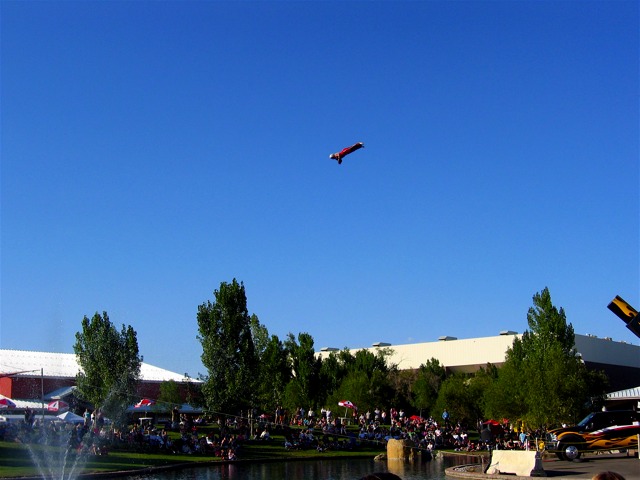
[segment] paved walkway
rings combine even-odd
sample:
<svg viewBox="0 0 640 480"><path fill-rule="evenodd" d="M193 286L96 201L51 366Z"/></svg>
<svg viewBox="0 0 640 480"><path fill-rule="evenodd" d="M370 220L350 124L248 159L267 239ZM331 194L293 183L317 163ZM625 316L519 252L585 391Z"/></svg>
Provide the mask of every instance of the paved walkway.
<svg viewBox="0 0 640 480"><path fill-rule="evenodd" d="M591 454L585 455L578 461L569 462L553 458L543 459L543 467L548 477L557 480L591 480L594 475L603 471L613 471L623 475L626 480L640 480L640 461L637 455L633 456L625 454L604 454L598 455ZM530 479L535 477L522 477L511 475L485 475L477 469L473 471L465 471L463 468L454 467L446 470L447 476L469 479L496 479L511 480Z"/></svg>

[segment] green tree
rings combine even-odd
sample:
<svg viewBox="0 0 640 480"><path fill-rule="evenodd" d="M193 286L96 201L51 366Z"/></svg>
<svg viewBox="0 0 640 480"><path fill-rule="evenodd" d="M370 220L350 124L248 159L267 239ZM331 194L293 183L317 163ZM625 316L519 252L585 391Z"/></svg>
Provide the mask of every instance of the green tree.
<svg viewBox="0 0 640 480"><path fill-rule="evenodd" d="M318 374L320 367L320 360L316 359L315 355L313 338L309 333L298 333L297 341L293 334L289 333L287 338L284 343L287 353L292 374L292 378L286 386L284 403L286 408L290 411L298 407L303 406L312 405L317 393L319 389L318 380Z"/></svg>
<svg viewBox="0 0 640 480"><path fill-rule="evenodd" d="M442 414L445 409L449 412L451 422L465 422L474 426L477 419L477 414L473 394L470 388L470 380L468 376L460 373L456 373L447 377L440 386L437 399L434 407L431 412L435 419L440 419Z"/></svg>
<svg viewBox="0 0 640 480"><path fill-rule="evenodd" d="M163 381L160 385L157 403L158 409L164 411L170 411L173 407L182 405L182 396L180 390L180 385L172 379L167 381Z"/></svg>
<svg viewBox="0 0 640 480"><path fill-rule="evenodd" d="M182 389L185 393L184 399L186 403L194 407L200 407L205 406L206 403L203 397L202 384L194 382L188 374L185 374L185 378L182 384Z"/></svg>
<svg viewBox="0 0 640 480"><path fill-rule="evenodd" d="M348 374L349 369L355 361L354 357L346 346L342 351L336 352L331 352L328 356L324 357L320 363L318 375L319 379L319 383L322 387L319 391L318 395L314 400L314 404L308 407L318 408L322 406L326 406L336 402L335 398L340 395L338 391Z"/></svg>
<svg viewBox="0 0 640 480"><path fill-rule="evenodd" d="M525 331L521 339L516 338L512 346L507 352L504 366L500 369L498 379L491 391L495 398L486 400L487 410L505 417L524 420L529 426L536 427L555 425L565 422L572 423L582 415L584 406L599 393L594 381L594 375L588 371L575 348L575 337L573 326L567 322L564 310L553 305L548 287L533 296L533 305L529 310L527 316L529 330Z"/></svg>
<svg viewBox="0 0 640 480"><path fill-rule="evenodd" d="M412 386L412 406L419 411L428 413L432 411L435 406L440 386L446 377L446 373L445 369L436 358L432 358L420 366L417 372L417 377Z"/></svg>
<svg viewBox="0 0 640 480"><path fill-rule="evenodd" d="M332 394L327 397L326 405L335 410L338 400L350 400L357 406L360 411L372 410L376 407L385 408L389 407L395 396L394 390L391 381L396 372L396 367L387 365L387 360L391 353L390 349L379 349L374 353L368 350L358 350L354 355L347 355L345 351L340 353L340 357L346 372L339 386Z"/></svg>
<svg viewBox="0 0 640 480"><path fill-rule="evenodd" d="M142 357L139 353L136 331L131 327L123 325L120 333L111 322L106 311L101 315L97 313L90 319L85 316L81 322L82 330L75 335L76 341L73 348L81 369L76 378L79 396L97 408L101 408L106 416L117 422L122 418L127 407L133 403L136 397L136 387L139 380Z"/></svg>
<svg viewBox="0 0 640 480"><path fill-rule="evenodd" d="M250 319L247 308L247 301L244 285L234 278L231 283L221 282L219 290L214 291L215 302L207 301L198 307L197 318L199 335L197 337L203 348L201 359L207 371L202 389L208 407L216 412L236 414L254 404L255 385L257 380L258 360L253 342Z"/></svg>
<svg viewBox="0 0 640 480"><path fill-rule="evenodd" d="M406 370L394 369L390 374L389 378L392 391L393 391L393 397L388 401L387 405L394 407L397 410L412 411L417 410L417 413L420 413L420 409L414 407L413 391L413 387L418 377L418 369L408 369Z"/></svg>
<svg viewBox="0 0 640 480"><path fill-rule="evenodd" d="M269 334L267 327L263 325L259 322L258 315L252 314L250 318L250 324L251 334L254 345L255 353L258 359L262 359L261 358L267 346L270 341Z"/></svg>
<svg viewBox="0 0 640 480"><path fill-rule="evenodd" d="M472 375L470 377L467 382L467 390L471 400L472 420L482 420L487 417L486 392L490 390L494 383L497 382L498 374L498 368L489 363L486 367L482 367Z"/></svg>
<svg viewBox="0 0 640 480"><path fill-rule="evenodd" d="M396 396L391 380L397 372L397 367L388 363L392 350L388 348L376 349L375 353L368 350L360 350L356 352L354 365L352 367L355 372L360 372L364 373L369 381L369 387L367 391L370 404L366 407L379 407L386 410L390 407Z"/></svg>
<svg viewBox="0 0 640 480"><path fill-rule="evenodd" d="M484 394L485 414L486 418L499 418L522 419L527 410L527 402L523 376L525 359L525 354L524 347L519 338L515 338L511 348L507 351L505 363L499 369L497 378L487 389Z"/></svg>
<svg viewBox="0 0 640 480"><path fill-rule="evenodd" d="M326 402L326 398L337 390L345 377L347 371L345 363L342 360L342 356L336 352L332 352L322 360L319 373L320 380L320 384L323 385L324 394L318 399L320 404L324 404ZM345 348L346 356L351 354Z"/></svg>
<svg viewBox="0 0 640 480"><path fill-rule="evenodd" d="M284 397L286 386L290 381L292 375L288 360L287 350L277 336L273 334L270 338L263 351L260 359L259 374L260 381L257 386L258 392L258 405L262 410L271 412L275 411L276 407L284 403Z"/></svg>
<svg viewBox="0 0 640 480"><path fill-rule="evenodd" d="M338 406L338 402L342 400L349 400L355 404L360 412L369 409L373 410L376 403L375 399L371 398L372 390L371 380L367 374L363 371L349 371L338 388L332 394L328 395L322 404L334 412L338 411L342 408Z"/></svg>

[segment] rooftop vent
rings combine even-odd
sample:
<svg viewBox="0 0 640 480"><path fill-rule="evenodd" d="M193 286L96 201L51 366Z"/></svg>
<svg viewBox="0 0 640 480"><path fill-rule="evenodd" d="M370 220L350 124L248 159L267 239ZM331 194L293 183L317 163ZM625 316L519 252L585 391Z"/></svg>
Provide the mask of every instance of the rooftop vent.
<svg viewBox="0 0 640 480"><path fill-rule="evenodd" d="M322 349L321 347L321 352L332 352L339 351L339 349L334 347L323 347Z"/></svg>
<svg viewBox="0 0 640 480"><path fill-rule="evenodd" d="M437 339L440 341L446 341L457 340L457 337L449 336L441 336Z"/></svg>
<svg viewBox="0 0 640 480"><path fill-rule="evenodd" d="M517 335L517 333L516 331L506 330L502 330L501 332L500 330L500 335L504 336L511 335Z"/></svg>
<svg viewBox="0 0 640 480"><path fill-rule="evenodd" d="M391 346L391 344L386 342L377 342L372 344L372 347L386 347Z"/></svg>

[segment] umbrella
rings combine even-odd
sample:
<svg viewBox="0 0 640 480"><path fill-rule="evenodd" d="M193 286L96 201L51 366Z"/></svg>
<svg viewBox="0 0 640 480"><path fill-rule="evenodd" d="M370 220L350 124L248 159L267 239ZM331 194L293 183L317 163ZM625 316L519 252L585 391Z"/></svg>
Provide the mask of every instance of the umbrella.
<svg viewBox="0 0 640 480"><path fill-rule="evenodd" d="M499 435L503 431L501 426L499 422L495 420L491 419L484 422L483 421L483 425L487 426L494 435Z"/></svg>
<svg viewBox="0 0 640 480"><path fill-rule="evenodd" d="M69 407L68 403L65 402L61 400L57 400L50 402L47 406L47 410L51 412L61 412L68 409Z"/></svg>
<svg viewBox="0 0 640 480"><path fill-rule="evenodd" d="M345 418L346 416L347 409L352 409L354 417L355 417L357 412L357 408L351 401L347 400L342 400L338 402L338 406L345 407Z"/></svg>
<svg viewBox="0 0 640 480"><path fill-rule="evenodd" d="M410 422L411 421L418 422L423 422L424 420L421 416L415 415L413 415L409 417Z"/></svg>
<svg viewBox="0 0 640 480"><path fill-rule="evenodd" d="M137 408L144 407L148 407L156 404L155 400L150 399L146 398L142 398L134 407Z"/></svg>
<svg viewBox="0 0 640 480"><path fill-rule="evenodd" d="M1 398L0 399L0 409L12 408L16 408L16 404L10 399L5 397Z"/></svg>

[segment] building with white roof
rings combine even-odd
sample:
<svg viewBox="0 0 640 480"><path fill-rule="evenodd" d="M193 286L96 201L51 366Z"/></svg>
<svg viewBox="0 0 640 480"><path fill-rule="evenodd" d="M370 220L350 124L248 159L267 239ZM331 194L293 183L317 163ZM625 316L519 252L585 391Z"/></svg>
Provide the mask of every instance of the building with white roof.
<svg viewBox="0 0 640 480"><path fill-rule="evenodd" d="M504 331L496 336L463 339L447 336L440 337L437 341L411 344L393 345L379 341L366 349L374 352L382 347L392 350L388 361L402 370L416 369L434 357L447 371L468 373L476 371L490 363L499 367L505 362L507 349L511 347L515 338L521 338L522 335L512 331ZM575 334L575 346L588 368L603 370L609 377L611 390L620 390L637 386L640 379L640 347L629 343L614 341L610 338L600 338L590 335L581 335ZM316 354L322 358L337 350L336 348L324 347Z"/></svg>
<svg viewBox="0 0 640 480"><path fill-rule="evenodd" d="M0 394L13 399L39 399L43 397L47 399L59 399L71 393L74 386L77 373L81 371L75 354L0 349ZM140 372L140 380L138 388L139 395L157 398L159 391L159 387L162 382L172 380L178 383L194 380L185 378L183 375L142 362Z"/></svg>

